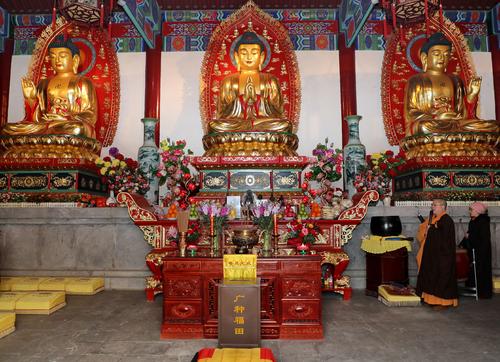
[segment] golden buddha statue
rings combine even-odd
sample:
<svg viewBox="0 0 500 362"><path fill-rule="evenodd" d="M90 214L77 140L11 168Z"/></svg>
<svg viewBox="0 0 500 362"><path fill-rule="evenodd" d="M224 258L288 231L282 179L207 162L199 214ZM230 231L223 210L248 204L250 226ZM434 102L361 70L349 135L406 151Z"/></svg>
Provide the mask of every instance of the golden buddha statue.
<svg viewBox="0 0 500 362"><path fill-rule="evenodd" d="M218 99L216 116L214 120L210 121L208 127L208 133L217 132L243 132L247 131L258 132L292 132L292 124L284 117L283 100L278 79L273 75L261 72L261 68L266 58L265 47L255 32L247 31L240 38L235 45L234 59L237 65L238 73L232 74L223 79Z"/></svg>
<svg viewBox="0 0 500 362"><path fill-rule="evenodd" d="M412 76L406 84L405 93L404 113L406 125L406 137L425 134L446 134L456 132L499 132L499 123L495 120L481 120L476 117L476 110L481 83L481 77L473 77L466 88L458 76L453 74L449 75L445 73L452 51L452 43L441 33L434 33L422 47L420 51L420 57L422 64L423 72Z"/></svg>
<svg viewBox="0 0 500 362"><path fill-rule="evenodd" d="M13 136L28 135L74 135L95 138L95 124L97 120L97 98L95 89L90 79L76 74L80 61L79 48L69 39L65 41L62 37L58 37L48 46L48 54L51 66L56 73L52 78L40 80L37 86L29 79L22 79L22 87L26 105L26 115L23 121L16 123L9 123L4 126L0 134Z"/></svg>
<svg viewBox="0 0 500 362"><path fill-rule="evenodd" d="M285 115L284 99L281 89L279 80L273 74L261 72L266 60L266 47L263 40L254 31L245 31L232 46L234 61L238 71L223 78L217 100L214 118L207 122L207 132L203 138L203 144L206 151L204 156L295 156L298 145L298 138L293 129L293 124Z"/></svg>

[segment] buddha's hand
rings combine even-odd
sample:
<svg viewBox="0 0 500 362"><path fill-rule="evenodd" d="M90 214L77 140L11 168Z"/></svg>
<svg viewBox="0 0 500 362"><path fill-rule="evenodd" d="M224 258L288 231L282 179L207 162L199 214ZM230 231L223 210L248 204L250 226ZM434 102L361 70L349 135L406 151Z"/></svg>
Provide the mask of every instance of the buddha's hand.
<svg viewBox="0 0 500 362"><path fill-rule="evenodd" d="M435 119L440 120L447 120L456 119L460 118L458 114L455 112L443 112L436 115Z"/></svg>
<svg viewBox="0 0 500 362"><path fill-rule="evenodd" d="M256 93L255 91L255 87L250 77L249 76L247 83L245 87L245 101L252 100L256 99L255 98Z"/></svg>
<svg viewBox="0 0 500 362"><path fill-rule="evenodd" d="M479 94L481 86L482 78L480 77L473 77L470 81L467 90L467 96L470 98L474 98Z"/></svg>
<svg viewBox="0 0 500 362"><path fill-rule="evenodd" d="M32 101L36 99L36 87L34 83L31 79L26 78L22 78L21 83L24 98L28 100Z"/></svg>
<svg viewBox="0 0 500 362"><path fill-rule="evenodd" d="M47 113L42 115L42 120L47 122L58 121L64 121L68 120L67 117L66 117L62 115L51 113Z"/></svg>

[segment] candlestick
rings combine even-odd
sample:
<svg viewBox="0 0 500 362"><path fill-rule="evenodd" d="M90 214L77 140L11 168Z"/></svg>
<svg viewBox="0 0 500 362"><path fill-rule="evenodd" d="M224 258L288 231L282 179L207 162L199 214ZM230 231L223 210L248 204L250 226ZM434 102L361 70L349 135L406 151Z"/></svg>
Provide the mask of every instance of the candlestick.
<svg viewBox="0 0 500 362"><path fill-rule="evenodd" d="M442 3L440 3L439 8L440 25L441 29L443 29L444 19L443 12L443 8Z"/></svg>
<svg viewBox="0 0 500 362"><path fill-rule="evenodd" d="M387 17L387 16L386 14L384 18L383 25L384 37L387 38L388 34Z"/></svg>
<svg viewBox="0 0 500 362"><path fill-rule="evenodd" d="M214 234L214 217L211 213L210 218L210 236L213 236Z"/></svg>
<svg viewBox="0 0 500 362"><path fill-rule="evenodd" d="M104 6L103 2L101 2L100 11L100 26L102 29L104 22Z"/></svg>
<svg viewBox="0 0 500 362"><path fill-rule="evenodd" d="M395 32L397 28L396 17L396 10L395 5L393 2L391 6L392 14L392 20L394 32Z"/></svg>
<svg viewBox="0 0 500 362"><path fill-rule="evenodd" d="M113 0L110 0L110 15L108 25L108 32L111 39L111 27L112 23L111 20L113 12Z"/></svg>
<svg viewBox="0 0 500 362"><path fill-rule="evenodd" d="M430 35L429 21L428 12L428 1L426 0L424 1L425 7L425 14L426 32L426 37L428 38Z"/></svg>
<svg viewBox="0 0 500 362"><path fill-rule="evenodd" d="M54 29L56 22L56 3L54 0L54 4L52 10L52 25L51 23L52 29Z"/></svg>
<svg viewBox="0 0 500 362"><path fill-rule="evenodd" d="M278 256L279 255L278 240L278 235L276 234L274 235L273 236L274 252L273 251L274 255L274 256Z"/></svg>
<svg viewBox="0 0 500 362"><path fill-rule="evenodd" d="M277 235L278 235L278 229L277 214L273 214L273 218L274 234Z"/></svg>

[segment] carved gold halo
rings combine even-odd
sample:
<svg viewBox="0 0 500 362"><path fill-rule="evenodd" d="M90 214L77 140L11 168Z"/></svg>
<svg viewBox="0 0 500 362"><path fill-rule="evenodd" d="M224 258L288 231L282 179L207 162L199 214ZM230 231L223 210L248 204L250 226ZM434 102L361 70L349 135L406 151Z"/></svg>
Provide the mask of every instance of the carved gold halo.
<svg viewBox="0 0 500 362"><path fill-rule="evenodd" d="M227 40L231 43L243 32L249 29L248 22L252 23L252 28L258 35L263 36L269 41L276 41L281 51L287 54L286 64L287 68L288 87L290 92L289 105L285 107L290 110L286 116L293 125L293 132L297 133L300 111L300 79L297 59L286 28L279 22L263 11L252 1L248 1L245 5L231 15L214 30L206 50L201 69L200 86L200 111L204 133L206 134L208 122L213 119L215 112L215 104L213 104L212 94L217 86L212 80L215 66L218 62L217 55L229 51L230 47L226 45ZM224 63L226 67L232 66L231 74L236 71L229 57L224 53ZM262 33L266 29L267 37Z"/></svg>

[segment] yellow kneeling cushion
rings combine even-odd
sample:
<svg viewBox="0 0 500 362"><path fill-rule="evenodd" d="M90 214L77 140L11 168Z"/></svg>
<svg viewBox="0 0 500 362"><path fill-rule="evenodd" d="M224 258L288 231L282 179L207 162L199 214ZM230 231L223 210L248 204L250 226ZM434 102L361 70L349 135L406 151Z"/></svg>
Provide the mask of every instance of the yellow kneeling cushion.
<svg viewBox="0 0 500 362"><path fill-rule="evenodd" d="M388 306L420 306L420 297L415 294L407 288L400 288L389 285L382 285L384 284L378 286L378 299L384 304Z"/></svg>
<svg viewBox="0 0 500 362"><path fill-rule="evenodd" d="M23 295L24 297L25 293L7 292L4 292L0 293L0 310L3 311L15 311L17 299L18 301Z"/></svg>
<svg viewBox="0 0 500 362"><path fill-rule="evenodd" d="M41 282L40 282L39 286L39 290L42 291L65 291L66 285L69 279L70 278L58 277L49 277L51 278L47 278Z"/></svg>
<svg viewBox="0 0 500 362"><path fill-rule="evenodd" d="M496 293L500 293L500 276L494 276L493 279L493 288L495 292Z"/></svg>
<svg viewBox="0 0 500 362"><path fill-rule="evenodd" d="M66 283L65 290L67 294L88 295L96 294L98 292L104 289L104 278L68 278Z"/></svg>
<svg viewBox="0 0 500 362"><path fill-rule="evenodd" d="M65 300L65 292L39 292L37 293L28 293L23 296L16 301L16 313L27 314L49 314L61 308L66 305Z"/></svg>
<svg viewBox="0 0 500 362"><path fill-rule="evenodd" d="M38 289L40 282L42 282L48 278L46 277L22 277L15 279L12 283L11 287L11 291L38 291Z"/></svg>
<svg viewBox="0 0 500 362"><path fill-rule="evenodd" d="M0 338L5 336L11 333L15 330L15 313L0 313Z"/></svg>
<svg viewBox="0 0 500 362"><path fill-rule="evenodd" d="M0 280L0 291L11 291L12 284L14 283L16 279L20 279L20 277L1 277Z"/></svg>

